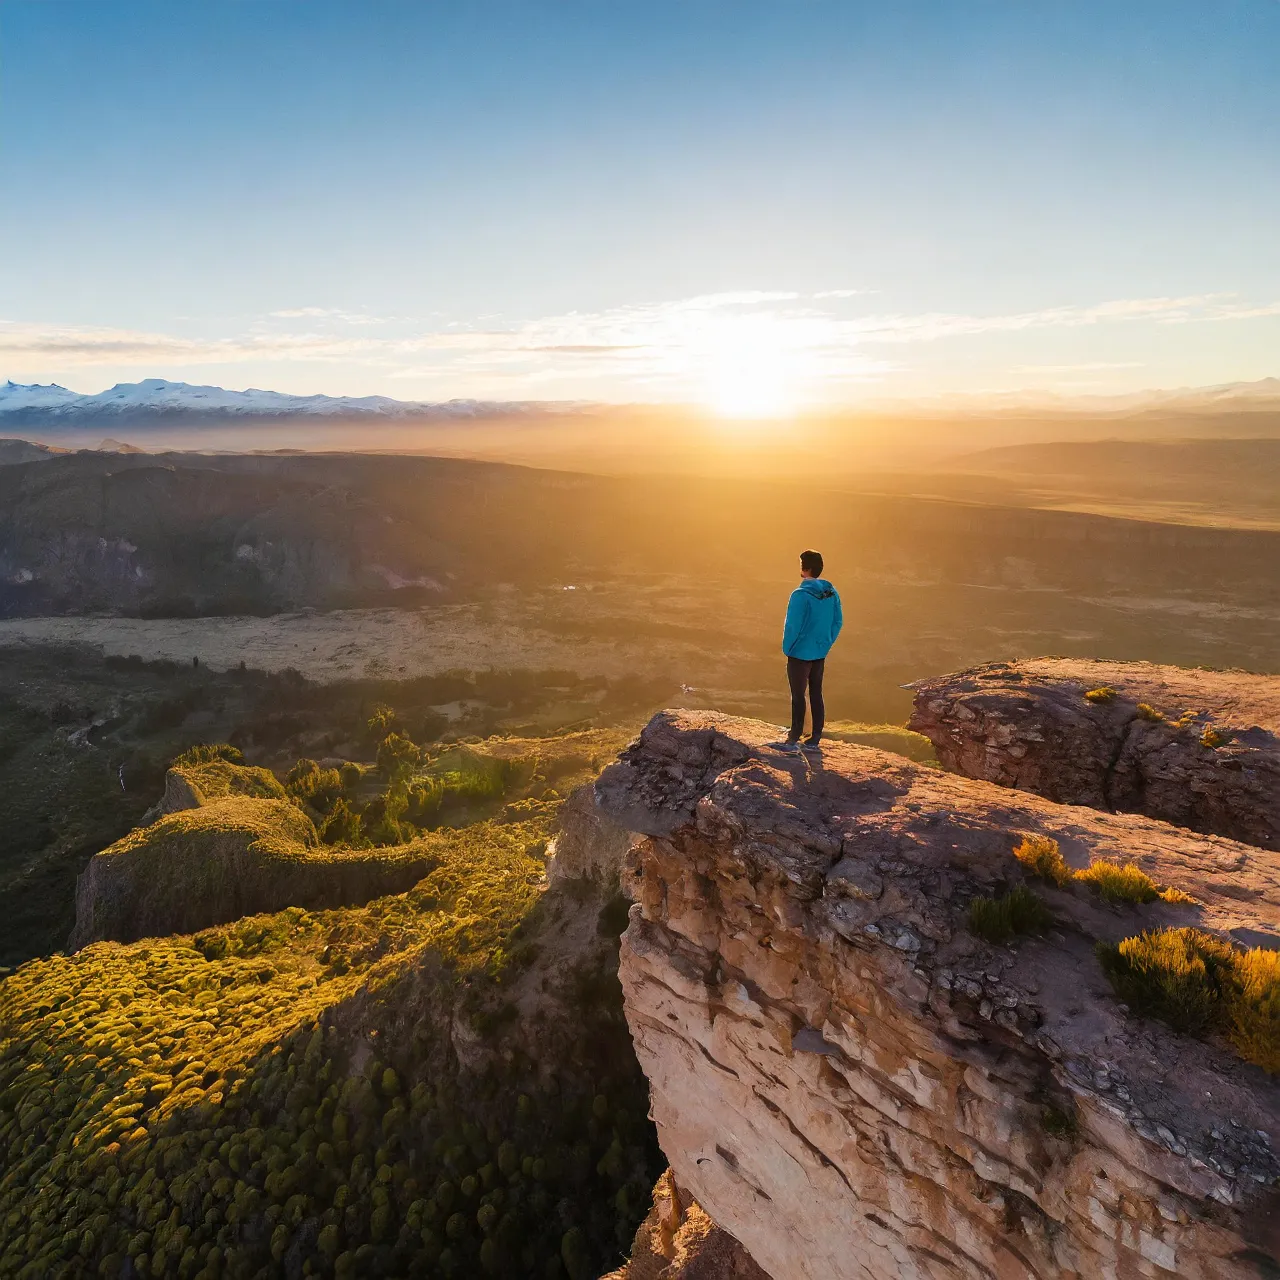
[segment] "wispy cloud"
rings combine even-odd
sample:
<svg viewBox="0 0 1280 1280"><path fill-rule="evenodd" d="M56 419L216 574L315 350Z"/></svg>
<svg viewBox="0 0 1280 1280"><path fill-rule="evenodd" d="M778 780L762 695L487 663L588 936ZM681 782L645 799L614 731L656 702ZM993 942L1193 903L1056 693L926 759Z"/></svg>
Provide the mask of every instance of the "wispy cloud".
<svg viewBox="0 0 1280 1280"><path fill-rule="evenodd" d="M850 314L825 303L857 296L857 291L840 289L818 294L755 290L729 291L649 304L548 316L504 325L487 316L483 328L439 320L435 326L314 306L280 309L245 335L211 338L116 328L0 322L0 360L13 372L96 366L161 370L204 366L321 363L363 366L392 378L421 378L444 386L492 379L504 384L573 384L659 398L694 397L708 380L729 384L767 365L789 384L822 398L824 393L881 376L900 367L886 359L885 348L950 341L988 334L1115 325L1241 322L1280 315L1280 302L1247 304L1226 293L1110 300L1086 306L1064 306L986 315L947 312ZM1074 365L1021 365L1026 373L1064 373L1141 367L1129 362L1099 361ZM384 333L368 332L374 323L386 326Z"/></svg>
<svg viewBox="0 0 1280 1280"><path fill-rule="evenodd" d="M1058 364L1027 364L1015 366L1015 372L1033 374L1092 372L1122 369L1133 369L1146 367L1145 362L1128 362L1099 361L1093 362Z"/></svg>
<svg viewBox="0 0 1280 1280"><path fill-rule="evenodd" d="M315 319L353 325L372 325L393 323L395 318L375 316L360 312L352 312L340 309L314 306L305 306L296 308L273 311L269 313L269 318L278 319Z"/></svg>

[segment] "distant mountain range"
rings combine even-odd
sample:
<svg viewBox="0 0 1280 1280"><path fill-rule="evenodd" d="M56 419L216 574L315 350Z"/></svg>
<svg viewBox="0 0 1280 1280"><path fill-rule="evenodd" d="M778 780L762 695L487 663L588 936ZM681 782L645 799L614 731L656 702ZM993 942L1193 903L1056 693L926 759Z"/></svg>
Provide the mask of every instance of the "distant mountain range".
<svg viewBox="0 0 1280 1280"><path fill-rule="evenodd" d="M584 406L573 402L502 402L456 399L441 403L402 401L382 396L357 397L299 396L255 389L239 391L148 378L140 382L119 384L96 395L79 394L56 384L26 385L8 382L0 386L0 427L23 427L85 429L117 424L137 427L186 423L269 422L315 419L331 421L379 420L450 420L576 412Z"/></svg>
<svg viewBox="0 0 1280 1280"><path fill-rule="evenodd" d="M579 401L493 401L458 399L441 402L402 401L383 396L354 397L302 396L255 389L237 391L152 378L136 383L122 383L95 395L80 394L58 385L0 383L0 436L13 427L43 431L110 432L124 427L134 432L155 426L316 423L424 423L524 417L531 418L625 411L626 406ZM1034 415L1108 417L1260 413L1280 413L1280 378L1199 388L1144 391L1120 395L1071 395L1033 391L881 400L848 407L852 416L866 412L949 418Z"/></svg>

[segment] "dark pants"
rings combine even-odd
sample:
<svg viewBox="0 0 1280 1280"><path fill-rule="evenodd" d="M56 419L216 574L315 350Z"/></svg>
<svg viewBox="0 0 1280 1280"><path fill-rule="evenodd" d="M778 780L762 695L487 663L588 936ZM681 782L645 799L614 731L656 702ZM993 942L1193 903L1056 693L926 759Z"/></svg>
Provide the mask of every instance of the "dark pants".
<svg viewBox="0 0 1280 1280"><path fill-rule="evenodd" d="M792 701L792 721L789 736L790 742L798 741L802 736L806 711L806 687L812 712L811 742L819 742L824 724L825 712L822 691L822 685L825 659L805 660L788 657L788 677Z"/></svg>

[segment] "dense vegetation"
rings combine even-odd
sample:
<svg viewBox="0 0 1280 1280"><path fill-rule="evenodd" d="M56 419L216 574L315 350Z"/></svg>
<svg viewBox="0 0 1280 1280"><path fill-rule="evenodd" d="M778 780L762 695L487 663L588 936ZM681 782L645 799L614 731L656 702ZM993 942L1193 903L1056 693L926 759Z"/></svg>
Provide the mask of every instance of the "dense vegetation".
<svg viewBox="0 0 1280 1280"><path fill-rule="evenodd" d="M5 824L0 844L0 893L6 902L6 928L0 931L0 967L63 947L74 924L74 882L91 855L124 836L159 797L167 764L197 742L231 742L257 766L267 766L282 782L299 758L359 760L345 797L350 807L361 809L387 788L374 762L386 733L400 732L438 756L452 743L498 733L552 734L641 716L670 695L672 685L638 678L612 681L552 671L483 672L400 681L365 679L321 686L291 672L215 671L188 663L94 656L80 650L0 649L0 786ZM360 843L356 832L337 823L323 835L329 843ZM375 707L395 703L391 722L379 731L368 726ZM466 806L447 804L439 817L444 822L467 821ZM361 832L373 842L391 833L377 831L376 810Z"/></svg>
<svg viewBox="0 0 1280 1280"><path fill-rule="evenodd" d="M542 896L543 853L556 811L545 797L517 812L432 835L436 868L408 893L343 910L308 912L297 907L188 936L92 947L24 965L0 985L0 1139L10 1154L0 1192L4 1275L344 1276L430 1274L592 1277L628 1245L659 1167L645 1089L622 1022L612 939L598 936L597 950L538 974L540 950L565 928L556 911L589 911L607 931L619 914L588 887L570 904ZM592 767L581 741L561 751L551 742L535 775L560 774L568 787ZM455 1049L460 1018L476 1041L463 1063ZM536 990L537 1013L515 1006Z"/></svg>
<svg viewBox="0 0 1280 1280"><path fill-rule="evenodd" d="M323 876L416 865L412 889L359 906L311 911L299 905L196 932L127 944L105 943L27 963L0 982L0 1138L7 1155L0 1187L0 1275L202 1276L459 1274L593 1276L626 1250L660 1166L644 1086L626 1033L616 972L616 934L626 919L600 885L544 895L544 852L562 798L617 752L626 732L591 729L544 739L439 742L447 721L415 700L457 691L425 682L393 711L374 684L322 700L302 680L115 663L98 672L106 686L117 671L137 681L110 720L81 745L33 710L31 733L75 764L77 749L136 806L156 796L164 765L128 766L126 790L110 753L174 743L168 803L185 806L119 841L102 863L133 868L120 901L206 904L225 888L251 889L255 864L301 879L277 901L311 902ZM289 746L351 750L361 761L280 757ZM238 744L192 745L192 726L227 730ZM275 768L245 765L242 745ZM218 859L234 844L234 876ZM221 720L200 711L222 697ZM77 705L72 723L94 713Z"/></svg>

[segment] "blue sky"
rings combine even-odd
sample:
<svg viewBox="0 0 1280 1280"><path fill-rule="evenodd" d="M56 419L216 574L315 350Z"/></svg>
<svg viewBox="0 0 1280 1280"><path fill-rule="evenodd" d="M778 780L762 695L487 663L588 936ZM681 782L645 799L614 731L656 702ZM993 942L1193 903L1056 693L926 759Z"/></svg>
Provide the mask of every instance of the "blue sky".
<svg viewBox="0 0 1280 1280"><path fill-rule="evenodd" d="M91 389L148 376L343 394L703 401L731 410L1028 387L1087 393L1260 378L1280 372L1280 2L966 3L551 1L398 3L0 0L0 376Z"/></svg>

